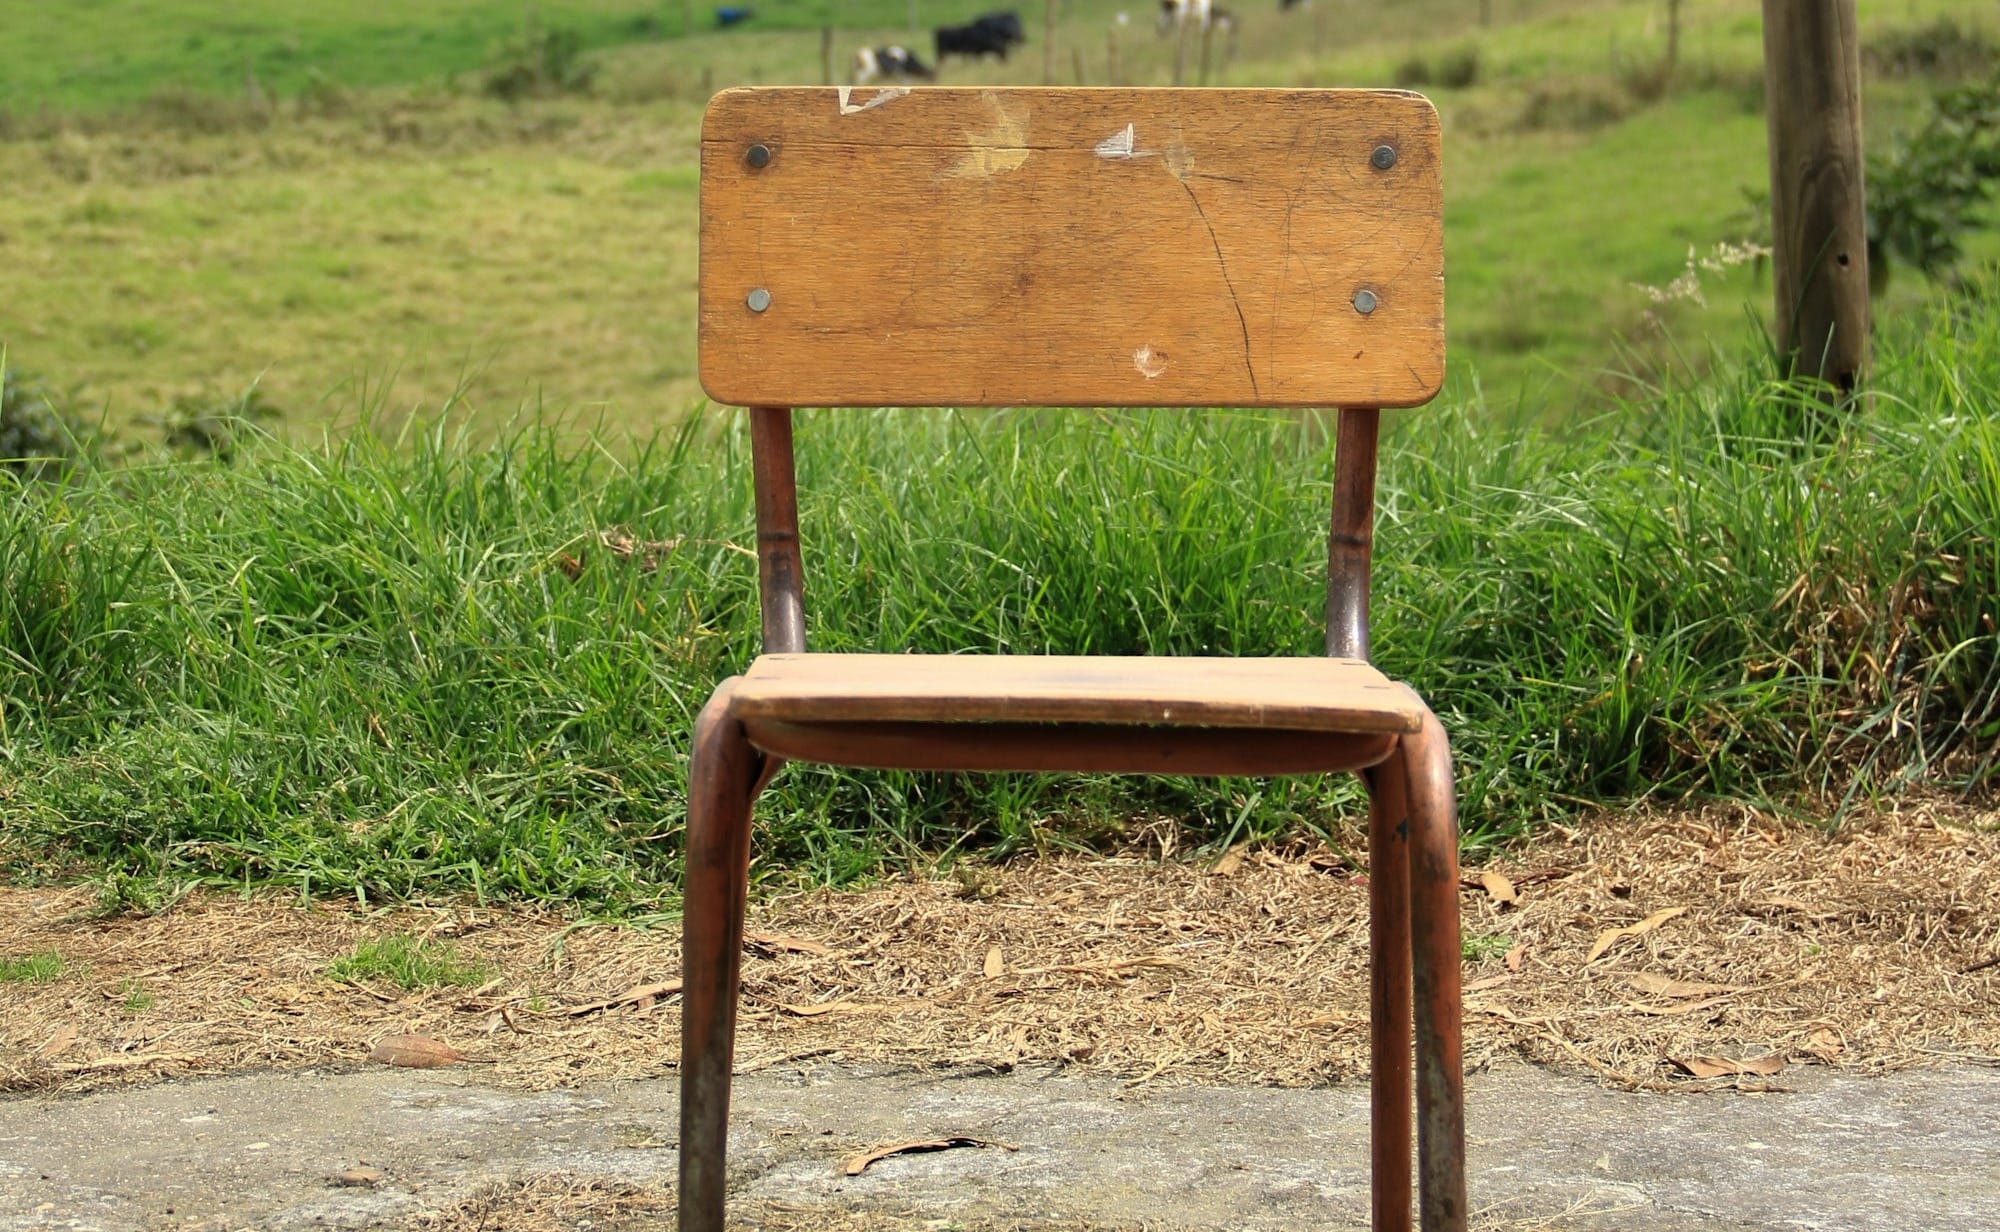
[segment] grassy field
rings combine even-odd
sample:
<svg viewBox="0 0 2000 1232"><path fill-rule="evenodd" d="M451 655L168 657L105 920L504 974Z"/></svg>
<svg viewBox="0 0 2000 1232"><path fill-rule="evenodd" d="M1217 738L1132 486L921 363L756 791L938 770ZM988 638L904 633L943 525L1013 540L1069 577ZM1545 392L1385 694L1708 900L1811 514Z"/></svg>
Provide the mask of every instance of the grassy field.
<svg viewBox="0 0 2000 1232"><path fill-rule="evenodd" d="M591 86L504 102L479 87L521 17L511 4L451 0L410 15L365 4L300 16L267 0L235 8L164 1L10 14L0 109L0 350L106 428L90 464L59 482L0 478L0 872L19 878L98 874L111 906L159 906L191 880L266 881L376 898L468 891L637 909L672 897L688 722L716 679L748 661L756 622L741 422L704 402L693 378L695 131L714 86L819 79L818 10L774 4L752 29L712 32L674 8L582 0L538 7L541 29L574 22ZM1914 782L1990 786L1999 738L2000 295L1989 272L1951 295L1901 274L1878 306L1879 372L1864 413L1829 420L1770 380L1759 331L1769 292L1754 265L1701 275L1703 297L1654 302L1697 256L1760 227L1744 196L1765 180L1755 3L1689 0L1679 67L1661 72L1663 5L1637 0L1501 0L1487 29L1463 0L1320 0L1304 13L1245 8L1239 46L1210 79L1239 85L1422 84L1445 117L1451 376L1439 407L1403 418L1384 455L1378 657L1437 701L1458 743L1467 833L1486 842L1588 801L1705 792L1813 807ZM1289 415L807 413L801 455L816 645L822 648L1170 653L1313 653L1330 467L1323 422ZM1152 816L1180 819L1204 842L1333 828L1351 784L870 775L794 768L766 801L759 870L839 883L906 856L1094 841ZM1124 81L1169 81L1174 47L1103 0L1062 5L1057 71L1102 82L1113 28ZM1870 140L1889 143L1940 81L1993 68L1989 42L1967 63L1869 62ZM162 429L253 387L278 416L235 460L172 455ZM1890 48L1943 13L1992 26L1992 12L1937 0L1862 0L1869 46ZM842 6L837 54L902 32L906 4ZM959 82L1039 81L1038 45L1019 58L952 71ZM2000 254L1991 232L1972 238L1973 269ZM987 7L923 5L925 22Z"/></svg>
<svg viewBox="0 0 2000 1232"><path fill-rule="evenodd" d="M472 0L425 6L419 18L369 3L301 14L268 1L221 10L192 0L144 5L28 6L0 50L9 138L0 140L0 251L10 270L0 329L9 360L71 390L84 413L136 433L178 400L231 398L255 384L298 431L351 421L364 405L418 413L454 398L492 424L539 403L623 428L671 421L702 402L693 378L694 134L708 89L732 82L819 79L818 8L766 4L752 28L681 36L681 7L582 0L536 6L543 24L574 23L597 71L589 93L508 104L480 95L477 74L522 18L515 5ZM1765 179L1754 0L1689 0L1680 69L1662 77L1663 7L1648 0L1501 0L1492 28L1477 27L1469 0L1418 0L1393 6L1322 0L1309 12L1246 6L1237 51L1211 78L1236 85L1419 84L1437 99L1446 123L1448 312L1455 388L1552 416L1595 405L1628 376L1706 360L1705 335L1767 311L1768 281L1749 267L1707 277L1704 301L1655 305L1642 289L1670 284L1691 252L1758 232L1745 195ZM1119 28L1122 80L1169 81L1174 44L1155 36L1143 11L1114 28L1112 0L1071 0L1058 31L1060 76L1105 80L1108 33ZM1865 30L1878 44L1948 13L1993 26L1991 12L1951 0L1862 0ZM1932 79L1882 72L1869 79L1869 137L1881 145L1911 123ZM903 2L840 5L837 60L859 43L905 36ZM1038 45L1007 63L952 69L954 82L1039 81ZM1923 299L1922 279L1901 277L1880 310L1891 317ZM926 23L984 6L922 6ZM259 65L254 97L244 87L244 57Z"/></svg>
<svg viewBox="0 0 2000 1232"><path fill-rule="evenodd" d="M0 869L17 879L98 871L113 903L146 905L197 877L391 898L464 891L638 909L671 897L680 837L686 731L710 688L753 654L757 611L741 418L717 412L650 441L587 442L557 425L522 428L490 447L461 446L444 425L397 440L362 432L306 449L275 444L224 462L129 464L0 494ZM1376 611L1378 661L1432 698L1454 736L1468 839L1486 842L1585 801L1704 793L1815 806L1910 783L1990 785L2000 748L2000 282L1992 278L1886 329L1869 406L1830 415L1774 382L1753 347L1700 380L1647 391L1600 418L1542 430L1461 403L1405 416L1384 454ZM847 413L804 416L800 463L813 643L820 649L1211 654L1317 652L1330 460L1320 422L1243 414ZM916 853L1004 852L1125 833L1136 818L1173 817L1203 843L1298 832L1332 835L1355 790L1346 781L1175 781L848 773L792 766L761 809L759 874L840 882Z"/></svg>

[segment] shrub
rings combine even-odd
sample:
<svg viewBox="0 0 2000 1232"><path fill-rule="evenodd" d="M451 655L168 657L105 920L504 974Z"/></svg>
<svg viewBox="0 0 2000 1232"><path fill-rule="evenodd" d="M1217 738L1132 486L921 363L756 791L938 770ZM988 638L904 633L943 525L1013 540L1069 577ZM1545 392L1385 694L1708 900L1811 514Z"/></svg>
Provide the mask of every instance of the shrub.
<svg viewBox="0 0 2000 1232"><path fill-rule="evenodd" d="M1893 28L1869 40L1862 49L1863 60L1872 71L1888 77L1917 77L1960 80L1987 73L2000 61L2000 45L1983 30L1945 15L1924 26Z"/></svg>
<svg viewBox="0 0 2000 1232"><path fill-rule="evenodd" d="M83 454L84 435L76 421L60 408L48 390L30 376L0 362L0 467L25 477L40 477L75 463Z"/></svg>
<svg viewBox="0 0 2000 1232"><path fill-rule="evenodd" d="M1610 83L1588 79L1538 85L1532 90L1520 113L1517 126L1524 131L1587 131L1616 123L1629 113L1631 105L1626 94Z"/></svg>
<svg viewBox="0 0 2000 1232"><path fill-rule="evenodd" d="M1399 65L1393 73L1394 84L1403 88L1415 88L1434 84L1445 88L1458 89L1468 88L1479 80L1481 64L1477 47L1466 45L1441 54L1435 63L1416 53Z"/></svg>
<svg viewBox="0 0 2000 1232"><path fill-rule="evenodd" d="M182 454L207 456L223 462L234 461L241 446L266 432L265 425L281 418L283 412L267 399L261 390L253 387L235 398L185 397L175 399L168 411L153 420L162 430L166 446Z"/></svg>
<svg viewBox="0 0 2000 1232"><path fill-rule="evenodd" d="M1963 237L1986 223L1985 208L2000 177L2000 72L1983 83L1947 89L1935 95L1927 121L1918 132L1869 166L1866 194L1871 262L1878 262L1885 283L1891 257L1906 261L1932 277L1948 274L1961 259Z"/></svg>
<svg viewBox="0 0 2000 1232"><path fill-rule="evenodd" d="M588 93L594 84L597 66L585 60L582 34L568 26L545 26L531 15L520 33L499 47L484 74L482 88L486 94L512 103L528 98Z"/></svg>

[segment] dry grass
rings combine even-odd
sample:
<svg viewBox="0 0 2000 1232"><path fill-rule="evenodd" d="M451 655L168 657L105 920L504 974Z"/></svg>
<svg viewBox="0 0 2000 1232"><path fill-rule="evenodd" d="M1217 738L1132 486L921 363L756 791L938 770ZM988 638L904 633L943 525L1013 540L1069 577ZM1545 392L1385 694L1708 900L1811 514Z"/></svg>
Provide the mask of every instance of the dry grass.
<svg viewBox="0 0 2000 1232"><path fill-rule="evenodd" d="M484 1186L444 1209L422 1212L391 1224L415 1232L574 1232L583 1227L599 1232L624 1232L664 1227L674 1207L674 1190L668 1184L642 1184L552 1173ZM731 1226L768 1232L1027 1232L1110 1232L1110 1225L1036 1217L1000 1218L959 1215L940 1219L934 1209L841 1210L764 1201L735 1200L730 1205ZM1586 1205L1550 1216L1519 1221L1492 1212L1474 1215L1475 1232L1563 1232L1577 1218L1618 1213ZM1122 1232L1148 1232L1154 1224L1118 1224Z"/></svg>
<svg viewBox="0 0 2000 1232"><path fill-rule="evenodd" d="M1850 823L1838 835L1726 810L1609 817L1542 839L1484 870L1509 877L1521 901L1505 908L1472 878L1465 895L1468 1062L1512 1053L1629 1085L1698 1086L1667 1058L1761 1058L1869 1069L1999 1056L2000 840L1995 814L1915 807ZM1365 1073L1365 882L1337 852L1263 850L1208 864L1145 857L1047 859L846 893L810 892L763 902L753 920L738 1064L753 1071L806 1059L971 1067L1058 1061L1133 1080L1319 1084ZM542 1088L671 1071L679 1021L670 986L679 972L677 930L571 923L551 914L456 907L374 911L207 894L164 916L89 921L87 891L0 890L0 956L60 952L65 972L49 983L0 986L0 1088L71 1091L172 1075L360 1063L380 1036L409 1032L445 1041L497 1081ZM364 941L392 933L452 941L459 959L499 973L476 989L338 983L325 968ZM1685 911L1585 962L1600 935L1677 906ZM1770 1073L1713 1079L1757 1088Z"/></svg>

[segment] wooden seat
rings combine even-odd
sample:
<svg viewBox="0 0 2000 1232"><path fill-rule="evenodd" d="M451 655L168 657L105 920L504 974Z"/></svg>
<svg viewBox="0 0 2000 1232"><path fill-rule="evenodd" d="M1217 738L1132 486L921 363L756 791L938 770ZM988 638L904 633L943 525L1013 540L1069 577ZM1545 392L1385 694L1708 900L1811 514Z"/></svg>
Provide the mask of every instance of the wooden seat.
<svg viewBox="0 0 2000 1232"><path fill-rule="evenodd" d="M1449 749L1439 720L1416 694L1368 664L1369 574L1379 407L1422 405L1444 374L1442 216L1438 116L1425 99L1401 90L895 89L763 88L720 93L704 117L701 159L699 374L711 398L749 408L764 655L718 687L696 722L688 782L683 944L679 1229L720 1232L726 1215L728 1112L754 799L787 759L885 768L1235 775L1359 771L1368 787L1372 1223L1377 1232L1409 1232L1414 1190L1423 1232L1466 1230L1455 805ZM1339 409L1323 660L808 654L790 410L793 406L1292 406Z"/></svg>
<svg viewBox="0 0 2000 1232"><path fill-rule="evenodd" d="M1351 659L827 654L766 654L755 661L733 690L732 711L741 718L813 722L1024 723L1136 725L1269 729L1354 733L1417 732L1426 709L1415 696L1364 661Z"/></svg>

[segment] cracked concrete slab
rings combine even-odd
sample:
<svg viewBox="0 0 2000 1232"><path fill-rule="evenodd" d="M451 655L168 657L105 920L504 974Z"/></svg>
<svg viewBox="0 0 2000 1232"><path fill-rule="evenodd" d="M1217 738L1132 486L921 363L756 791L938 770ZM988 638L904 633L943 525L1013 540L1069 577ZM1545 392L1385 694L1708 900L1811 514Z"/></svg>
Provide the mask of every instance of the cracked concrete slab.
<svg viewBox="0 0 2000 1232"><path fill-rule="evenodd" d="M889 1208L936 1218L1043 1217L1118 1226L1251 1229L1358 1227L1366 1220L1366 1091L1360 1085L1313 1089L1130 1086L1048 1070L1005 1074L865 1073L828 1067L741 1077L732 1140L739 1195L826 1210ZM549 1173L650 1183L672 1178L676 1087L671 1078L539 1094L484 1085L475 1071L376 1070L250 1074L69 1098L30 1097L0 1105L0 1229L153 1229L199 1221L232 1228L395 1227L486 1184ZM1553 1227L1651 1232L1757 1228L1892 1232L2000 1232L2000 1070L1959 1068L1864 1077L1817 1071L1785 1075L1788 1093L1643 1094L1610 1091L1582 1079L1509 1064L1469 1080L1472 1204L1499 1226L1554 1217ZM1019 1150L971 1149L888 1158L854 1179L839 1174L839 1161L871 1145L954 1133L1007 1142ZM378 1188L335 1188L329 1176L365 1164L383 1172Z"/></svg>

